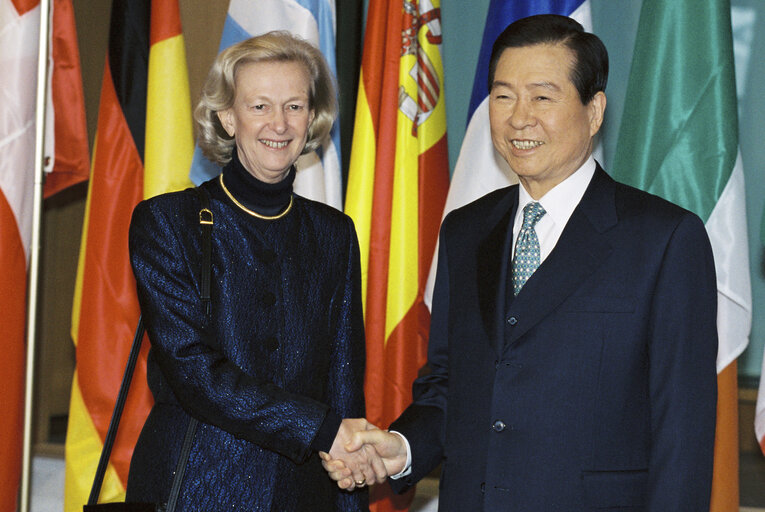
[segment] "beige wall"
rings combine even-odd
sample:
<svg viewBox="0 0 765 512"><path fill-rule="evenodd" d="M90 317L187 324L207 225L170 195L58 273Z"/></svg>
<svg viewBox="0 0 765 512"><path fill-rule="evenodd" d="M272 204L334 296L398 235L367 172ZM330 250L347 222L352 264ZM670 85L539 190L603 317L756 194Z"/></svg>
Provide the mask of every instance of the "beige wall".
<svg viewBox="0 0 765 512"><path fill-rule="evenodd" d="M85 183L65 191L44 202L38 336L37 367L35 390L35 441L39 449L60 450L49 445L51 419L63 418L67 414L75 356L70 334L72 302L87 188ZM111 2L107 0L73 0L82 68L89 138L91 149L96 127L100 93L107 48ZM216 54L229 0L180 0L181 15L186 46L192 102L196 99L207 71Z"/></svg>

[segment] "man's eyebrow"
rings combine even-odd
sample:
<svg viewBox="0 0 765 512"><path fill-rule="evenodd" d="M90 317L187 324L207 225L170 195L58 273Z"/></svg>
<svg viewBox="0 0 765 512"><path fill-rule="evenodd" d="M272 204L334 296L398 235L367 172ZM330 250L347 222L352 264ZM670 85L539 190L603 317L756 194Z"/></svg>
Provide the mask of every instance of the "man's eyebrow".
<svg viewBox="0 0 765 512"><path fill-rule="evenodd" d="M536 82L529 84L529 88L532 88L539 87L553 91L560 91L561 89L559 86L554 83L545 81L541 81L543 82Z"/></svg>
<svg viewBox="0 0 765 512"><path fill-rule="evenodd" d="M511 88L511 84L500 80L496 80L492 82L492 88L497 87L504 87Z"/></svg>

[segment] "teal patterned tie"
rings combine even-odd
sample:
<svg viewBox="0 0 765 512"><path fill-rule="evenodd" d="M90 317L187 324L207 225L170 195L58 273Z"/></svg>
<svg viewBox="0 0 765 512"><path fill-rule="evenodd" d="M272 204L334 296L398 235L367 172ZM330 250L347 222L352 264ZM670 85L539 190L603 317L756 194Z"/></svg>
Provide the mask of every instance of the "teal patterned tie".
<svg viewBox="0 0 765 512"><path fill-rule="evenodd" d="M536 202L532 202L525 206L523 212L523 223L517 239L512 264L513 285L514 295L517 295L528 279L535 271L540 264L540 246L534 227L539 220L546 212L540 203Z"/></svg>

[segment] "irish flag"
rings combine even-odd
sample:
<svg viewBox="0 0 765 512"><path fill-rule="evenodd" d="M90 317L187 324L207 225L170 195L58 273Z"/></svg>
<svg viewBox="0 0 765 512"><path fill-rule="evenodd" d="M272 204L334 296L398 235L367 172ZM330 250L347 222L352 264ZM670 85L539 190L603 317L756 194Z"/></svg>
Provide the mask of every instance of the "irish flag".
<svg viewBox="0 0 765 512"><path fill-rule="evenodd" d="M438 0L370 0L368 13L345 210L354 220L360 242L367 350L366 399L368 420L382 428L387 427L411 401L411 384L426 359L429 312L423 301L423 294L448 185L448 165L441 43L440 5ZM412 495L392 497L388 485L372 488L372 511L406 510Z"/></svg>
<svg viewBox="0 0 765 512"><path fill-rule="evenodd" d="M751 299L744 194L744 179L738 147L737 104L732 43L730 5L728 0L695 1L691 0L644 0L642 8L627 92L627 101L622 120L613 168L615 178L661 196L694 212L705 221L714 253L717 277L719 349L717 361L718 377L718 413L714 479L711 510L715 512L738 510L737 370L736 359L746 347L751 323Z"/></svg>
<svg viewBox="0 0 765 512"><path fill-rule="evenodd" d="M76 345L77 366L72 388L66 450L65 511L79 512L87 501L98 460L125 366L139 312L134 281L128 259L127 234L133 208L143 198L189 186L188 174L193 147L187 68L177 0L113 0L108 50L102 86L97 131L82 238L72 322L72 336ZM144 343L142 357L137 367L101 492L102 502L123 499L132 450L152 402L146 383L145 354L149 344Z"/></svg>

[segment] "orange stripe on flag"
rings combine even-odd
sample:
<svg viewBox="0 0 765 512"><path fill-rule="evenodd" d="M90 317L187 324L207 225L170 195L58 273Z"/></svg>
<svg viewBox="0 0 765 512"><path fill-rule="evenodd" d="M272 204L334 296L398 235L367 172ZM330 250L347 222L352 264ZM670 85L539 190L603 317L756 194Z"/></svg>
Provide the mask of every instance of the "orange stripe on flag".
<svg viewBox="0 0 765 512"><path fill-rule="evenodd" d="M88 138L86 122L81 69L74 15L71 0L54 0L51 45L51 52L53 69L51 79L51 96L54 110L48 114L54 118L55 150L53 170L45 176L44 194L46 198L70 186L88 179L89 169Z"/></svg>
<svg viewBox="0 0 765 512"><path fill-rule="evenodd" d="M19 15L23 15L38 6L41 0L11 0L11 2L15 8Z"/></svg>
<svg viewBox="0 0 765 512"><path fill-rule="evenodd" d="M714 468L710 512L739 512L739 450L738 427L738 395L737 362L735 361L718 374L718 393L717 416L714 456Z"/></svg>
<svg viewBox="0 0 765 512"><path fill-rule="evenodd" d="M153 45L163 40L182 34L182 29L178 5L178 1L153 1L151 7L151 15L150 44Z"/></svg>
<svg viewBox="0 0 765 512"><path fill-rule="evenodd" d="M26 279L26 259L15 217L1 188L0 191L0 281L0 290L4 291L0 308L0 324L3 330L3 355L0 359L0 371L2 390L0 405L2 412L0 416L0 510L12 511L16 509L18 488L21 471L21 465L25 361Z"/></svg>

